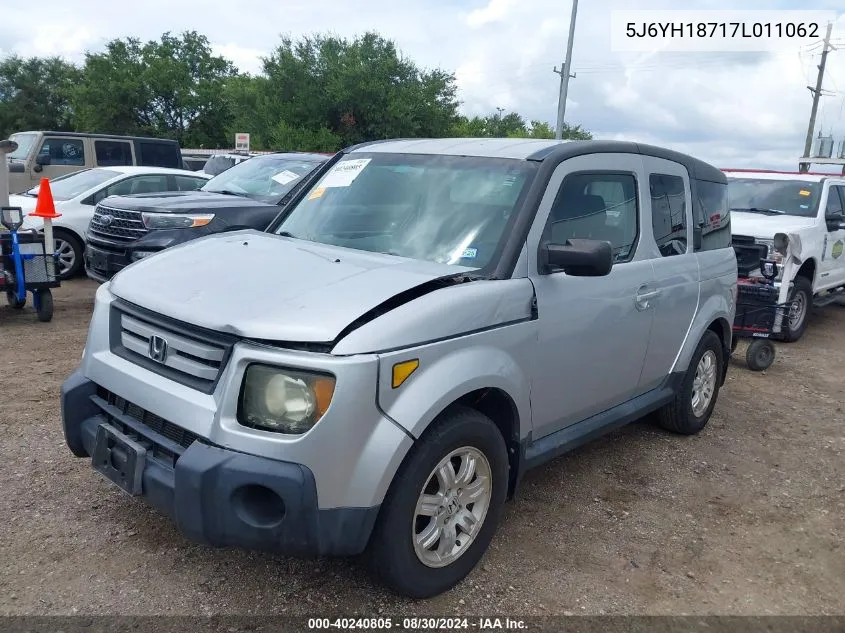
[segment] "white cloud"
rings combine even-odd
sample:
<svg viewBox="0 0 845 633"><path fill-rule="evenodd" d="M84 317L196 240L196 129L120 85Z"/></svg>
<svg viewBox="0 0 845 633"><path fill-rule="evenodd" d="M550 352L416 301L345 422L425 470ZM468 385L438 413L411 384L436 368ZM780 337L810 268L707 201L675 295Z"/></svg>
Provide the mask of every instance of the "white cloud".
<svg viewBox="0 0 845 633"><path fill-rule="evenodd" d="M470 28L479 28L484 26L493 22L500 22L505 18L513 4L513 0L489 0L489 2L485 7L474 10L467 15L466 22Z"/></svg>
<svg viewBox="0 0 845 633"><path fill-rule="evenodd" d="M38 20L27 6L11 4L4 8L0 29L0 51L29 55L58 54L79 61L86 49L99 49L110 39L132 35L144 40L158 37L165 29L175 33L192 29L208 35L215 51L228 57L243 71L259 72L261 56L269 54L283 33L295 37L304 33L333 32L348 38L372 29L396 41L401 51L425 67L439 67L455 71L463 110L469 114L487 114L499 107L516 110L529 119L556 120L559 76L551 71L563 61L569 24L569 1L554 0L428 0L372 0L366 3L349 3L338 0L251 0L217 5L206 0L146 0L142 3L103 3L92 0L39 0ZM624 138L682 149L720 165L794 168L804 143L810 106L809 84L813 83L818 55L798 57L798 49L776 55L695 53L613 53L610 44L611 10L635 8L672 9L676 0L592 0L579 3L573 58L575 78L571 80L565 118L605 138ZM829 56L825 88L838 94L823 99L818 118L819 128L845 139L845 45ZM841 0L777 0L770 9L842 9ZM726 0L686 0L685 9L729 9L735 4ZM845 44L845 16L841 15L833 35Z"/></svg>

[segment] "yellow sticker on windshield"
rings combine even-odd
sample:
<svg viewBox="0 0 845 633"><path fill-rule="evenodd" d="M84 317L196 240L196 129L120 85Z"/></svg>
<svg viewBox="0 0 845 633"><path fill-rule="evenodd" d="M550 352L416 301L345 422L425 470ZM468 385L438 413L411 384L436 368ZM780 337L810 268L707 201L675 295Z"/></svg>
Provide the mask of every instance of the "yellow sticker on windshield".
<svg viewBox="0 0 845 633"><path fill-rule="evenodd" d="M811 194L812 193L808 190L803 190L803 189L799 191L799 195L804 196L810 196Z"/></svg>
<svg viewBox="0 0 845 633"><path fill-rule="evenodd" d="M325 187L318 187L313 190L310 194L308 198L309 200L313 200L322 197L325 192Z"/></svg>

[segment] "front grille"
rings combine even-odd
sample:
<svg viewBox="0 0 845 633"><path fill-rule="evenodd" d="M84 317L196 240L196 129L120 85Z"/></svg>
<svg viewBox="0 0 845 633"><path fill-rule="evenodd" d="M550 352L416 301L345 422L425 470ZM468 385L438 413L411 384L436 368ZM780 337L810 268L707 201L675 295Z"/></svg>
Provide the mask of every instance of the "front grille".
<svg viewBox="0 0 845 633"><path fill-rule="evenodd" d="M753 237L738 235L732 236L732 244L737 260L738 274L741 276L747 276L760 267L760 260L766 258L768 254L768 246L758 243Z"/></svg>
<svg viewBox="0 0 845 633"><path fill-rule="evenodd" d="M187 324L180 323L121 302L115 302L112 307L111 322L111 349L113 353L158 374L205 393L212 393L227 361L235 340L225 335L198 329Z"/></svg>
<svg viewBox="0 0 845 633"><path fill-rule="evenodd" d="M155 458L173 467L179 456L195 441L200 440L199 436L142 408L99 386L94 401L108 419L108 423L133 439L145 445Z"/></svg>
<svg viewBox="0 0 845 633"><path fill-rule="evenodd" d="M89 230L92 236L120 242L129 242L137 240L148 232L142 221L140 212L117 209L100 204L95 207L94 215L89 226Z"/></svg>

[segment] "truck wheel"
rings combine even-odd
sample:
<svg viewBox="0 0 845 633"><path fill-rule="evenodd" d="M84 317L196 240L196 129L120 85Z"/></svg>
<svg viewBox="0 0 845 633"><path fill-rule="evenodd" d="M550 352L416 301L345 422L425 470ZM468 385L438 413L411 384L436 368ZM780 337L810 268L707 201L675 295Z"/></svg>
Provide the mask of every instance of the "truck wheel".
<svg viewBox="0 0 845 633"><path fill-rule="evenodd" d="M769 340L758 340L752 341L746 352L746 363L750 370L757 371L763 371L769 368L774 361L776 352L774 344Z"/></svg>
<svg viewBox="0 0 845 633"><path fill-rule="evenodd" d="M474 568L485 552L492 539L502 514L508 485L508 455L504 439L494 423L487 417L473 409L457 407L446 411L423 436L401 466L384 501L366 554L369 565L379 581L395 592L411 598L429 598L452 588Z"/></svg>
<svg viewBox="0 0 845 633"><path fill-rule="evenodd" d="M800 339L806 329L809 314L812 304L813 291L810 281L804 277L799 276L795 278L789 297L790 306L785 315L785 325L783 329L783 341L788 342L794 342Z"/></svg>
<svg viewBox="0 0 845 633"><path fill-rule="evenodd" d="M707 424L717 401L724 359L722 343L715 333L708 330L702 338L694 354L681 386L673 401L658 411L658 422L663 428L680 434L691 435L700 432Z"/></svg>

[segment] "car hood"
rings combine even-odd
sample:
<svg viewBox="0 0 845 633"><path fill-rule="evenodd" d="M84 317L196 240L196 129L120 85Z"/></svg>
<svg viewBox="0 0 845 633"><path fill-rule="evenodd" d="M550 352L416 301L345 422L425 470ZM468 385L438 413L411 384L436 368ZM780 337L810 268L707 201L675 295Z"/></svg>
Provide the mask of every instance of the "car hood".
<svg viewBox="0 0 845 633"><path fill-rule="evenodd" d="M103 206L128 210L164 213L210 212L221 213L227 209L262 208L276 206L246 197L201 191L190 192L164 192L123 196L111 196L103 202Z"/></svg>
<svg viewBox="0 0 845 633"><path fill-rule="evenodd" d="M731 230L733 235L743 235L761 239L773 239L775 234L780 232L785 233L797 232L815 226L816 218L782 215L767 215L755 213L733 211L731 215Z"/></svg>
<svg viewBox="0 0 845 633"><path fill-rule="evenodd" d="M255 231L238 231L204 237L166 250L131 265L112 278L110 289L115 296L144 308L196 326L249 338L270 341L328 343L334 341L350 323L399 294L440 278L453 276L472 269L318 244Z"/></svg>

